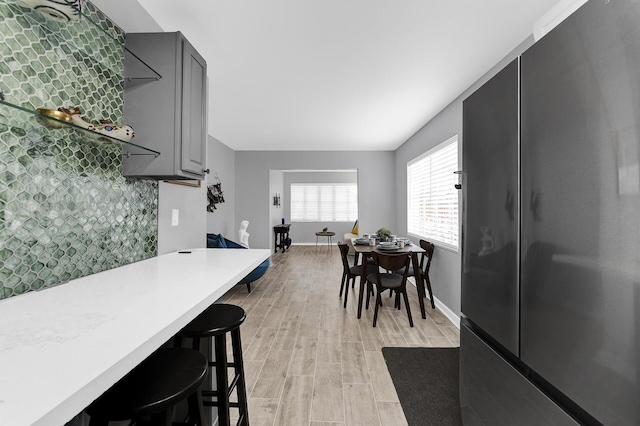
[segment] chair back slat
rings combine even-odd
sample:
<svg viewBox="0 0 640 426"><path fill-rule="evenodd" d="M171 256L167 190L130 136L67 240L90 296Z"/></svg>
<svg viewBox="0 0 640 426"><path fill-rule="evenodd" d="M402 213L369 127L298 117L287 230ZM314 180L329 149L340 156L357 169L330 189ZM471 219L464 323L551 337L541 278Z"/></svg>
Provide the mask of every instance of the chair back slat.
<svg viewBox="0 0 640 426"><path fill-rule="evenodd" d="M338 247L340 251L341 256L343 265L343 271L348 272L350 267L349 264L348 257L349 247L346 243L342 242L338 242Z"/></svg>
<svg viewBox="0 0 640 426"><path fill-rule="evenodd" d="M402 252L404 253L381 253L374 251L372 254L377 266L390 271L397 271L405 267L405 275L407 275L408 268L410 260L410 253Z"/></svg>
<svg viewBox="0 0 640 426"><path fill-rule="evenodd" d="M428 275L433 255L435 247L433 243L421 239L419 242L420 246L425 252L422 256L420 263L420 270L423 275Z"/></svg>

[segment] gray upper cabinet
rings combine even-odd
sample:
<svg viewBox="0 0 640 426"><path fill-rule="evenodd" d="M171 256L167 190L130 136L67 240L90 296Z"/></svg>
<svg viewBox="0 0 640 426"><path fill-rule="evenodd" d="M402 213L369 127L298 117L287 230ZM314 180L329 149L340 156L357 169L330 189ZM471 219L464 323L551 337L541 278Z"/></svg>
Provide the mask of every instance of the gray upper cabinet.
<svg viewBox="0 0 640 426"><path fill-rule="evenodd" d="M125 59L125 84L124 107L125 122L133 127L135 132L135 143L161 152L160 156L131 156L123 158L123 174L127 176L162 179L203 179L206 168L207 112L207 78L206 62L180 32L168 33L130 33L126 35L126 48L160 75L159 79L153 75L147 78L132 77L137 71L138 61Z"/></svg>

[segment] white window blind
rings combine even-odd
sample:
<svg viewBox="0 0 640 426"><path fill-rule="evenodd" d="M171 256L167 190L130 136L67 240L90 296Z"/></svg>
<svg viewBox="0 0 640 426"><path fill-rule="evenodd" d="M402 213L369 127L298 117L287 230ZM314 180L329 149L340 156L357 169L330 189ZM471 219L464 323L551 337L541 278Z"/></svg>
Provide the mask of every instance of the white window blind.
<svg viewBox="0 0 640 426"><path fill-rule="evenodd" d="M459 228L458 223L459 195L454 185L457 181L455 171L459 170L458 157L458 137L454 136L423 155L413 160L407 164L407 193L408 207L407 220L409 233L452 249L458 250L458 236Z"/></svg>
<svg viewBox="0 0 640 426"><path fill-rule="evenodd" d="M291 222L351 222L356 220L358 215L358 203L357 184L353 183L343 183L303 184L291 183Z"/></svg>

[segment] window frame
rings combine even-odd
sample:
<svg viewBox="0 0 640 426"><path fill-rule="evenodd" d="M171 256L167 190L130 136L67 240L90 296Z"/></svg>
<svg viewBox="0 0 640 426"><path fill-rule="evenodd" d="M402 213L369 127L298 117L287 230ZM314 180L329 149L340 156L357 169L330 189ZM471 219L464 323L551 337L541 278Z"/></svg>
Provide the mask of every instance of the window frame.
<svg viewBox="0 0 640 426"><path fill-rule="evenodd" d="M352 223L358 219L358 211L359 207L358 196L358 182L321 182L323 183L292 182L289 187L290 193L290 219L292 223ZM294 217L294 207L293 205L295 200L294 193L294 186L323 187L348 187L355 188L355 212L350 212L356 216L353 219L349 218L342 220L324 220L320 218L316 220L296 219Z"/></svg>
<svg viewBox="0 0 640 426"><path fill-rule="evenodd" d="M407 231L408 235L417 238L426 240L433 243L437 246L456 253L460 253L460 241L461 237L460 226L461 207L460 204L461 198L459 190L455 189L454 182L456 182L454 172L459 171L461 167L460 148L460 136L456 134L415 158L407 162L406 172L407 192L407 213L406 217L407 223ZM452 170L451 185L452 191L455 191L457 202L456 204L457 212L455 220L456 222L455 230L456 234L456 246L433 235L421 235L416 232L409 231L411 224L410 218L411 212L411 196L412 186L410 168L414 165L432 156L438 152L454 144L456 147L456 168Z"/></svg>

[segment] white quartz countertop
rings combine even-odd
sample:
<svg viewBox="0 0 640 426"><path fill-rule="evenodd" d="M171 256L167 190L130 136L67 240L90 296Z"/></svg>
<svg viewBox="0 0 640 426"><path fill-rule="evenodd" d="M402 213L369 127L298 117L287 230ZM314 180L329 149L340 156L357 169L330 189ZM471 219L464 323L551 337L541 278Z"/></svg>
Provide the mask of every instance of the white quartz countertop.
<svg viewBox="0 0 640 426"><path fill-rule="evenodd" d="M192 320L262 262L270 256L270 250L218 249L193 249L190 254L171 253L81 278L51 289L29 293L0 301L0 425L14 426L31 425L63 425L72 418Z"/></svg>

